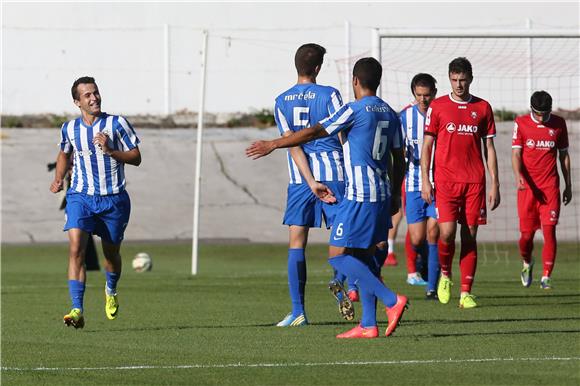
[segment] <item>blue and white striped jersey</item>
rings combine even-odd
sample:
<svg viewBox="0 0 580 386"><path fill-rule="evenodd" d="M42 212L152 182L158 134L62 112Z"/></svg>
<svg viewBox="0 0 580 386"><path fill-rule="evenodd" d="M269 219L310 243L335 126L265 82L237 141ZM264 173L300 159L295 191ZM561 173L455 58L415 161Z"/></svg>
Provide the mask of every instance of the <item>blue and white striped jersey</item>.
<svg viewBox="0 0 580 386"><path fill-rule="evenodd" d="M140 141L130 123L123 117L102 113L92 126L87 126L80 117L62 124L61 133L60 149L67 154L73 152L73 167L71 177L71 190L89 195L107 195L120 193L125 189L125 183L124 164L105 154L93 144L93 138L96 133L103 132L109 137L108 146L114 150L128 151L136 147Z"/></svg>
<svg viewBox="0 0 580 386"><path fill-rule="evenodd" d="M347 178L346 185L346 199L361 202L370 202L385 201L391 194L387 171L387 167L390 157L390 150L402 148L402 142L399 118L389 105L377 96L368 96L354 102L347 103L332 116L320 122L330 135L342 132L345 170Z"/></svg>
<svg viewBox="0 0 580 386"><path fill-rule="evenodd" d="M332 87L310 83L305 84L298 84L276 97L274 116L281 135L288 131L296 132L307 127L313 126L321 120L333 114L342 104L342 99L339 92ZM337 137L326 137L301 145L307 156L312 174L317 181L344 181L343 160L342 147ZM303 183L303 179L288 150L287 154L289 175L291 184Z"/></svg>
<svg viewBox="0 0 580 386"><path fill-rule="evenodd" d="M400 114L401 127L405 140L405 155L407 162L405 185L405 192L412 192L421 191L421 172L420 161L424 135L424 130L425 116L420 111L417 104L406 107ZM430 180L433 181L432 168L430 174Z"/></svg>

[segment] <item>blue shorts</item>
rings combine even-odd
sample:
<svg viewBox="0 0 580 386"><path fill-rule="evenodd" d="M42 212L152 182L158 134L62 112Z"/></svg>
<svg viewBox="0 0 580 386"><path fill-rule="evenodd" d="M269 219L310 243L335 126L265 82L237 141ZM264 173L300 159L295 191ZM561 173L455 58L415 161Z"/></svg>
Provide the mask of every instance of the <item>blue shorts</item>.
<svg viewBox="0 0 580 386"><path fill-rule="evenodd" d="M327 228L331 227L334 221L338 206L344 195L345 187L344 182L323 182L333 193L337 199L337 203L333 204L327 204L323 202L314 195L307 184L289 184L287 192L287 202L286 209L283 221L284 225L292 225L314 227L321 227L323 218Z"/></svg>
<svg viewBox="0 0 580 386"><path fill-rule="evenodd" d="M113 244L118 244L124 239L124 231L129 221L131 205L129 197L126 191L117 194L104 196L94 195L93 196L69 190L66 195L67 204L65 209L66 219L64 231L76 228L80 229L86 232L96 234L106 241Z"/></svg>
<svg viewBox="0 0 580 386"><path fill-rule="evenodd" d="M382 241L386 241L388 231L391 227L390 200L382 202L359 202L345 199L339 205L333 228L330 237L329 244L338 247L355 248L366 249Z"/></svg>
<svg viewBox="0 0 580 386"><path fill-rule="evenodd" d="M406 192L406 199L405 212L407 219L407 224L412 224L425 221L429 217L437 219L437 216L435 206L435 200L429 205L422 199L420 190L416 192Z"/></svg>

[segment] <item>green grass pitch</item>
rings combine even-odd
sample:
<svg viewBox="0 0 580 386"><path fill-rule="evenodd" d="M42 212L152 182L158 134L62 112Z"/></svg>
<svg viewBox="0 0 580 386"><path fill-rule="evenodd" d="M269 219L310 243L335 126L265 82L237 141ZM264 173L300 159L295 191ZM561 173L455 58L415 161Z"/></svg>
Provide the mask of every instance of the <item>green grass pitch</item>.
<svg viewBox="0 0 580 386"><path fill-rule="evenodd" d="M499 254L489 245L481 245L478 269L474 289L481 307L470 310L458 310L459 283L454 284L452 301L446 305L423 300L423 288L406 285L404 260L399 253L399 267L382 269L385 282L393 289L410 297L411 307L393 337L370 340L336 340L335 335L355 325L340 318L326 285L331 274L323 244L308 247L308 278L306 304L310 327L278 328L274 326L289 310L286 275L286 247L282 245L202 245L198 277L189 276L191 245L176 243L128 244L123 247L125 269L119 285L120 312L117 321L107 321L104 311L104 274L89 271L85 305L86 326L82 331L64 327L62 320L69 307L66 273L67 245L2 246L1 350L2 385L46 384L51 385L183 384L194 385L476 385L580 385L580 262L577 245L561 245L553 276L554 290L539 290L541 263L537 263L532 288L522 288L519 279L520 264L514 246L501 246ZM144 250L153 256L154 266L152 272L139 274L132 271L130 264L133 254ZM379 307L380 331L384 334L385 316ZM457 256L452 267L459 280Z"/></svg>

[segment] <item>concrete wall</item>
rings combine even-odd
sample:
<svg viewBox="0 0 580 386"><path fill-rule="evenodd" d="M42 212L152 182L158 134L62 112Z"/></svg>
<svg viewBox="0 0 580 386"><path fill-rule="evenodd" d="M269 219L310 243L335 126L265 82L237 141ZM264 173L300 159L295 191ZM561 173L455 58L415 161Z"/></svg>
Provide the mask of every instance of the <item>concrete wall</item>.
<svg viewBox="0 0 580 386"><path fill-rule="evenodd" d="M209 129L204 132L203 161L203 178L201 192L201 239L245 239L255 242L287 242L287 228L281 224L285 202L288 177L284 151L277 151L268 158L252 161L245 157L244 150L253 139L277 137L276 129ZM183 129L167 130L137 130L142 142L143 164L139 167L126 166L127 188L132 198L132 215L126 234L127 240L153 240L190 239L192 233L194 165L196 131ZM64 212L58 210L59 198L48 190L54 174L46 171L46 163L55 159L59 137L58 129L3 129L2 134L2 242L58 242L66 240L66 234L62 232ZM481 228L480 239L500 241L515 240L517 236L517 219L514 184L510 166L511 123L501 123L497 140L502 198L502 205L489 215L489 225ZM570 205L562 209L561 223L558 229L559 239L580 240L580 171L577 154L580 147L580 123L576 122L570 125L574 189L574 199ZM314 230L310 239L315 242L327 242L327 231ZM403 226L399 234L405 235Z"/></svg>

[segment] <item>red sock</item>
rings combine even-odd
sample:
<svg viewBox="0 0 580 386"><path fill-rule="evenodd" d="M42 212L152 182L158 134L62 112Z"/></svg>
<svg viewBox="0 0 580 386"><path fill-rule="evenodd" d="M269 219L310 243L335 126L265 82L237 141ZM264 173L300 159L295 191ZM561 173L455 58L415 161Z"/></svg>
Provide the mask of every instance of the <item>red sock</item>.
<svg viewBox="0 0 580 386"><path fill-rule="evenodd" d="M471 288L473 283L477 264L477 243L471 240L469 241L462 241L461 245L460 258L461 284L461 292L471 292Z"/></svg>
<svg viewBox="0 0 580 386"><path fill-rule="evenodd" d="M455 243L453 242L449 244L444 243L441 239L438 242L439 260L441 268L441 273L446 276L451 277L451 266L453 258L455 251Z"/></svg>
<svg viewBox="0 0 580 386"><path fill-rule="evenodd" d="M544 225L543 228L544 241L544 245L542 253L543 267L543 276L550 276L552 272L555 261L557 249L556 234L556 230L554 225Z"/></svg>
<svg viewBox="0 0 580 386"><path fill-rule="evenodd" d="M531 262L531 258L533 249L533 243L534 235L535 231L529 232L522 232L519 240L519 246L520 254L525 262L529 264Z"/></svg>
<svg viewBox="0 0 580 386"><path fill-rule="evenodd" d="M413 248L410 239L410 235L408 231L407 230L405 241L405 246L407 265L408 274L417 272L416 264L417 254L415 250Z"/></svg>

